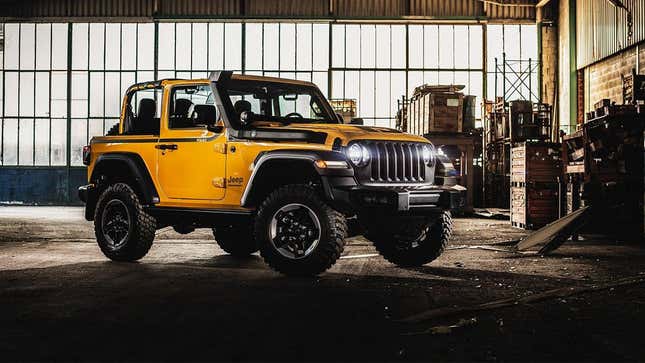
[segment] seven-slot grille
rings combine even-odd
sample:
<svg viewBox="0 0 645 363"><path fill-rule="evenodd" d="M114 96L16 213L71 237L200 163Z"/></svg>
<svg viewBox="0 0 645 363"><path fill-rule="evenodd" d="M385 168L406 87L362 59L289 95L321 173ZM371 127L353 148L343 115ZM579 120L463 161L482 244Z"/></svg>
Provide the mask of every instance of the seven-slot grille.
<svg viewBox="0 0 645 363"><path fill-rule="evenodd" d="M369 166L370 170L370 182L395 183L415 183L424 182L426 177L426 166L422 158L422 143L393 142L389 141L369 141L360 143L367 147L370 153L371 159Z"/></svg>

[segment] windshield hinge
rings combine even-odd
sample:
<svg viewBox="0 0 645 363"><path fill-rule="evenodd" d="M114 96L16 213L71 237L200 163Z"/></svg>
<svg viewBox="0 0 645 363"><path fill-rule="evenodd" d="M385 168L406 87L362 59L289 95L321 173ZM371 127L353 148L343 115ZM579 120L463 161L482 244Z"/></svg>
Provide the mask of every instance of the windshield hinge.
<svg viewBox="0 0 645 363"><path fill-rule="evenodd" d="M218 143L214 144L214 151L222 154L226 154L227 152L227 144L225 143Z"/></svg>

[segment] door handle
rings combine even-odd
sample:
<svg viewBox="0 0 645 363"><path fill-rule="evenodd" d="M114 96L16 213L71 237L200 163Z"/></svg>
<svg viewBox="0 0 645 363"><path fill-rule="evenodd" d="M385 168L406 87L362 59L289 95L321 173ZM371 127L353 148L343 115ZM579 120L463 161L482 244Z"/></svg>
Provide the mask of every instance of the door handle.
<svg viewBox="0 0 645 363"><path fill-rule="evenodd" d="M178 149L178 145L176 144L158 144L154 146L156 149L165 150L176 150Z"/></svg>

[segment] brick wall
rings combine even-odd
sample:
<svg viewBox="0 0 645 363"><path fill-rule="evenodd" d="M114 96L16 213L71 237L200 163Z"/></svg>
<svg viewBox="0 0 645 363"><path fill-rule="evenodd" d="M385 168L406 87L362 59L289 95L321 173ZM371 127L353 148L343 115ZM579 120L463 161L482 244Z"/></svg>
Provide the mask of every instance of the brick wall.
<svg viewBox="0 0 645 363"><path fill-rule="evenodd" d="M636 68L636 47L632 47L604 60L589 66L585 70L585 84L589 98L585 103L585 111L589 111L593 108L593 104L602 99L608 98L613 102L622 103L622 85L621 74L625 75L631 72L632 68ZM639 44L639 51L638 60L640 64L640 74L645 73L645 41Z"/></svg>

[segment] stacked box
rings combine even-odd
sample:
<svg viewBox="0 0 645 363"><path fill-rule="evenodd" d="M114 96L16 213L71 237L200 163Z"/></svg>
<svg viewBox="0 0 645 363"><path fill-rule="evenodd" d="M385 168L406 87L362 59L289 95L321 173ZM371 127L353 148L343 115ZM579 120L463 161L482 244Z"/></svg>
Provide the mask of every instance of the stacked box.
<svg viewBox="0 0 645 363"><path fill-rule="evenodd" d="M526 142L517 144L511 151L511 222L513 226L526 229L536 229L556 220L559 216L560 200L559 194L562 168L560 150L560 145L549 143L532 143Z"/></svg>
<svg viewBox="0 0 645 363"><path fill-rule="evenodd" d="M410 113L409 132L413 134L422 135L433 132L462 132L463 118L463 94L456 92L428 92L430 93L419 94L412 98L410 102Z"/></svg>

